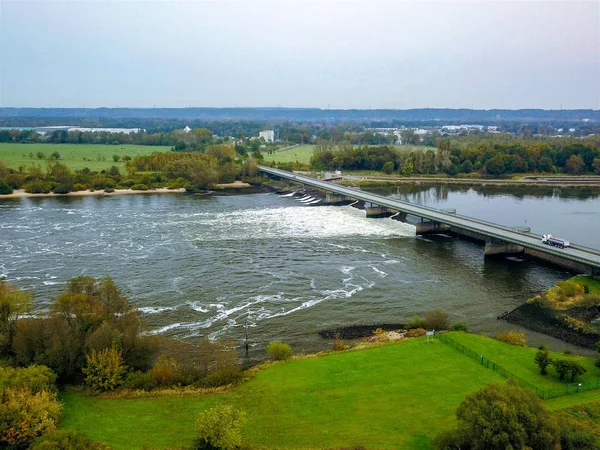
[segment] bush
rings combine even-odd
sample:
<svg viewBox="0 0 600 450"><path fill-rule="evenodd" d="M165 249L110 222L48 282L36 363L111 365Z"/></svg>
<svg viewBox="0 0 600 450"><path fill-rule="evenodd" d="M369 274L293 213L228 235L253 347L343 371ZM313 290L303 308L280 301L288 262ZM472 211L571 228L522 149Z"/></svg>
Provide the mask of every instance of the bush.
<svg viewBox="0 0 600 450"><path fill-rule="evenodd" d="M409 330L408 330L405 336L408 337L421 337L426 335L427 332L428 331L422 328L414 328Z"/></svg>
<svg viewBox="0 0 600 450"><path fill-rule="evenodd" d="M220 369L202 379L200 385L207 387L215 387L224 386L240 382L243 378L243 373L240 368L236 366L233 366Z"/></svg>
<svg viewBox="0 0 600 450"><path fill-rule="evenodd" d="M41 391L56 392L56 376L52 370L45 366L37 365L30 365L29 367L16 369L11 367L4 368L0 367L0 389L28 389L34 394Z"/></svg>
<svg viewBox="0 0 600 450"><path fill-rule="evenodd" d="M467 326L463 323L462 322L458 322L454 324L451 329L454 331L460 331L467 332L468 330Z"/></svg>
<svg viewBox="0 0 600 450"><path fill-rule="evenodd" d="M273 359L278 360L285 360L289 359L292 355L292 350L291 346L283 342L279 341L273 341L267 345L266 351Z"/></svg>
<svg viewBox="0 0 600 450"><path fill-rule="evenodd" d="M533 391L521 388L515 381L509 380L506 384L492 383L481 390L466 397L457 410L458 428L454 435L448 432L433 441L441 445L438 449L457 448L454 444L461 448L460 443L468 443L467 448L491 450L520 449L560 449L558 425L555 419L544 407L541 401ZM455 438L457 442L451 441Z"/></svg>
<svg viewBox="0 0 600 450"><path fill-rule="evenodd" d="M198 435L194 448L199 449L212 449L233 450L237 448L241 445L241 430L246 420L245 414L229 405L220 404L201 413L196 422L196 428Z"/></svg>
<svg viewBox="0 0 600 450"><path fill-rule="evenodd" d="M2 180L0 180L0 195L8 195L13 193L13 191L12 187Z"/></svg>
<svg viewBox="0 0 600 450"><path fill-rule="evenodd" d="M539 366L541 375L547 375L547 366L551 364L552 360L549 355L549 351L543 346L541 346L534 359L534 362Z"/></svg>
<svg viewBox="0 0 600 450"><path fill-rule="evenodd" d="M175 385L180 381L181 369L180 365L174 358L162 355L161 355L155 363L149 373L151 378L156 386L163 387L167 387Z"/></svg>
<svg viewBox="0 0 600 450"><path fill-rule="evenodd" d="M449 326L448 314L439 310L435 310L427 313L425 317L424 324L423 328L431 330L447 330Z"/></svg>
<svg viewBox="0 0 600 450"><path fill-rule="evenodd" d="M88 386L94 390L101 391L112 390L116 388L122 383L122 379L126 371L126 367L123 363L121 352L113 348L107 348L100 351L92 350L90 354L86 356L87 366L81 369L86 376L85 381Z"/></svg>
<svg viewBox="0 0 600 450"><path fill-rule="evenodd" d="M29 193L35 194L40 193L48 193L50 192L52 187L50 183L41 181L33 181L33 182L26 184L23 186L26 192Z"/></svg>
<svg viewBox="0 0 600 450"><path fill-rule="evenodd" d="M560 441L562 450L596 450L600 449L600 445L596 444L596 438L593 432L588 428L579 424L575 421L567 419L563 417L559 417L560 422Z"/></svg>
<svg viewBox="0 0 600 450"><path fill-rule="evenodd" d="M580 306L585 307L591 307L600 305L600 295L596 294L589 294L589 293L585 295L584 296L580 304Z"/></svg>
<svg viewBox="0 0 600 450"><path fill-rule="evenodd" d="M425 326L425 320L416 315L414 315L412 319L406 324L406 329L411 330L409 329L420 328L424 328Z"/></svg>
<svg viewBox="0 0 600 450"><path fill-rule="evenodd" d="M571 377L571 381L573 382L577 376L585 374L587 371L587 369L577 362L573 361L570 361L569 374L570 372Z"/></svg>
<svg viewBox="0 0 600 450"><path fill-rule="evenodd" d="M438 450L447 450L466 449L470 448L467 437L463 431L456 429L452 430L447 430L439 433L434 437L432 441L432 445L433 449Z"/></svg>
<svg viewBox="0 0 600 450"><path fill-rule="evenodd" d="M559 375L559 380L563 380L566 374L569 373L570 369L570 362L567 360L553 360L552 364L554 368Z"/></svg>
<svg viewBox="0 0 600 450"><path fill-rule="evenodd" d="M72 431L59 430L55 430L35 440L33 444L29 448L29 450L106 450L110 449L106 445L94 442L90 440L86 437L78 434Z"/></svg>
<svg viewBox="0 0 600 450"><path fill-rule="evenodd" d="M132 185L130 189L133 190L137 190L146 191L149 189L147 185L137 183L139 184L136 184Z"/></svg>
<svg viewBox="0 0 600 450"><path fill-rule="evenodd" d="M19 448L25 448L36 438L50 431L54 430L59 419L61 407L54 394L44 390L34 393L28 389L5 389L2 394L2 400L0 404L0 447Z"/></svg>
<svg viewBox="0 0 600 450"><path fill-rule="evenodd" d="M342 351L346 349L346 345L342 339L340 338L339 334L336 334L332 345L332 349L335 351Z"/></svg>
<svg viewBox="0 0 600 450"><path fill-rule="evenodd" d="M497 339L503 342L508 343L513 345L526 346L527 342L526 338L526 334L524 332L514 331L509 331L507 332L501 332L497 334Z"/></svg>
<svg viewBox="0 0 600 450"><path fill-rule="evenodd" d="M68 194L70 191L71 193L71 189L68 185L64 184L57 184L52 190L53 193L58 194Z"/></svg>
<svg viewBox="0 0 600 450"><path fill-rule="evenodd" d="M133 371L135 372L129 372L126 377L121 386L128 389L137 390L150 390L156 386L149 372Z"/></svg>
<svg viewBox="0 0 600 450"><path fill-rule="evenodd" d="M121 156L116 154L112 154L114 155L112 157L114 162L119 162L121 158Z"/></svg>
<svg viewBox="0 0 600 450"><path fill-rule="evenodd" d="M73 186L73 191L77 192L78 191L83 191L87 190L87 186L85 184L77 183Z"/></svg>

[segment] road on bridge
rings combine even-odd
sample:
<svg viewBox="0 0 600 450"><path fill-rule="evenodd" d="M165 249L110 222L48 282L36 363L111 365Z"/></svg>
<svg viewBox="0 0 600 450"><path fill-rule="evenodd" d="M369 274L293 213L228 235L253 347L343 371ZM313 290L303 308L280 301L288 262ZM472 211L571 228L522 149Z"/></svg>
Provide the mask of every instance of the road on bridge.
<svg viewBox="0 0 600 450"><path fill-rule="evenodd" d="M318 180L313 178L263 166L259 166L259 170L265 173L294 181L330 192L343 195L397 211L403 212L436 222L479 233L498 240L519 245L525 247L587 265L596 269L600 269L600 250L585 247L574 244L564 250L541 243L541 236L530 233L520 232L508 227L460 215L447 213L433 208L421 206L399 200L391 199L357 189Z"/></svg>

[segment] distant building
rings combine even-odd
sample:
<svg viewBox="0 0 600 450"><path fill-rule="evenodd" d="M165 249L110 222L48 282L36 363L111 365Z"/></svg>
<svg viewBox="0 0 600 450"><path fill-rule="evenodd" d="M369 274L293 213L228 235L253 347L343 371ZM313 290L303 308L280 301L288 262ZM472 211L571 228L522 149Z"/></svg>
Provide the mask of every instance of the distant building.
<svg viewBox="0 0 600 450"><path fill-rule="evenodd" d="M274 142L274 130L265 130L259 132L259 138L265 139L263 140L266 142Z"/></svg>
<svg viewBox="0 0 600 450"><path fill-rule="evenodd" d="M183 128L183 132L187 133L191 131L191 128L190 127L186 125L184 129Z"/></svg>

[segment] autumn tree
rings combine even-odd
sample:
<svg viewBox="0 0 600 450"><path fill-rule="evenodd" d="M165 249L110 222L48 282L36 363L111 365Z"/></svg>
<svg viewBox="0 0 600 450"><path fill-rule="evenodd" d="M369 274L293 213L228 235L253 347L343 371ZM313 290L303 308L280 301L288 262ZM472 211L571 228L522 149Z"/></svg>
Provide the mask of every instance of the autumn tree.
<svg viewBox="0 0 600 450"><path fill-rule="evenodd" d="M19 319L22 315L28 312L31 304L32 296L29 292L23 291L15 286L4 281L4 279L0 278L0 356L9 356L13 355L12 348L16 326Z"/></svg>
<svg viewBox="0 0 600 450"><path fill-rule="evenodd" d="M572 155L567 161L565 167L565 171L572 174L579 175L583 172L585 165L582 157L578 155Z"/></svg>

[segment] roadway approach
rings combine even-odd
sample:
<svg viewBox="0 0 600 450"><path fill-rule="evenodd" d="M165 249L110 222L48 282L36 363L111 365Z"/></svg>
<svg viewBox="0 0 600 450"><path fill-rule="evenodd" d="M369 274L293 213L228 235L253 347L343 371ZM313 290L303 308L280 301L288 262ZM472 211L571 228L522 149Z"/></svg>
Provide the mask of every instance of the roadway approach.
<svg viewBox="0 0 600 450"><path fill-rule="evenodd" d="M272 177L297 183L329 193L319 205L347 204L353 201L365 202L367 217L388 217L394 215L397 220L405 221L408 214L420 218L421 222L416 225L416 235L439 234L451 235L484 244L486 257L502 257L519 255L561 267L573 272L600 275L600 250L571 243L570 247L562 249L542 243L542 236L532 233L527 229L512 228L457 214L451 210L439 210L377 195L356 189L269 167L259 166L260 171Z"/></svg>

